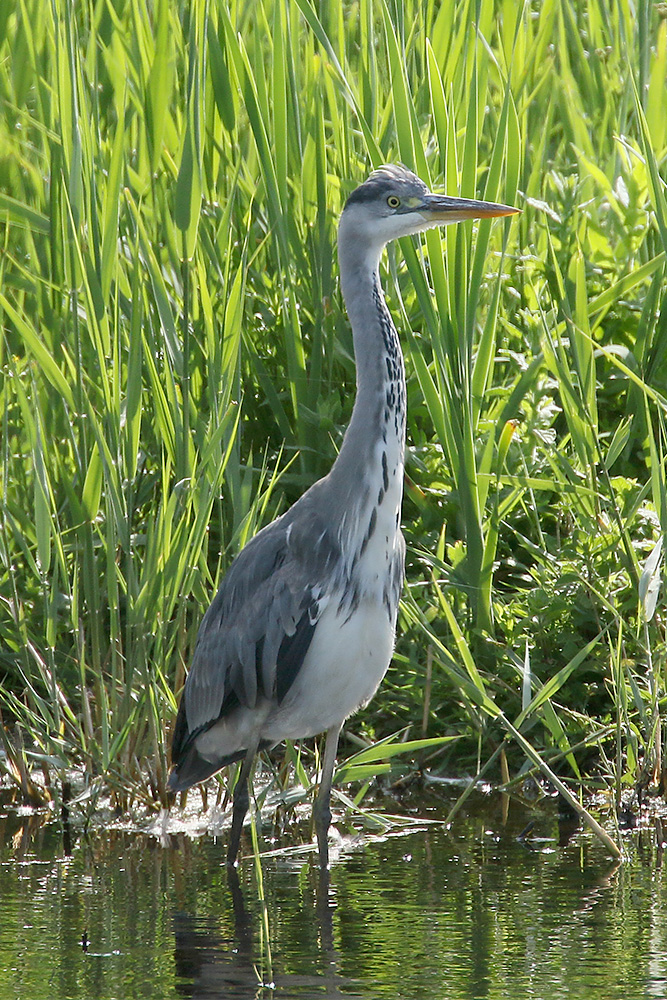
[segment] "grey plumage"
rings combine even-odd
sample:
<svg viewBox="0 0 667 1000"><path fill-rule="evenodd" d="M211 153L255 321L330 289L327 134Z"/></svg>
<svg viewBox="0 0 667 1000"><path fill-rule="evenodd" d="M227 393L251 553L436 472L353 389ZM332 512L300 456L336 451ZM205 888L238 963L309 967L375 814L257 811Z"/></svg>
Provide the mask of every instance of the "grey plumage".
<svg viewBox="0 0 667 1000"><path fill-rule="evenodd" d="M353 332L357 375L357 392L352 416L338 456L329 474L312 486L286 513L258 533L235 558L202 622L173 733L171 790L182 790L212 774L227 764L245 757L235 794L228 863L235 860L248 798L246 783L252 758L258 748L327 731L327 745L320 789L314 808L321 864L327 864L327 832L330 820L329 797L338 736L344 720L372 697L391 659L404 567L404 543L400 527L406 411L406 392L403 359L397 334L385 302L379 279L379 258L387 241L463 218L510 214L515 211L505 206L434 196L420 179L403 167L384 166L351 194L342 213L338 234L341 286Z"/></svg>
<svg viewBox="0 0 667 1000"><path fill-rule="evenodd" d="M308 494L284 515L255 535L233 562L201 624L186 688L188 732L186 739L192 739L193 733L211 725L230 702L254 709L258 697L277 698L279 688L285 693L290 684L282 675L291 669L289 659L285 654L297 629L307 630L310 636L319 616L318 581L329 580L339 549L315 508L313 494ZM173 757L179 759L180 744L174 744Z"/></svg>

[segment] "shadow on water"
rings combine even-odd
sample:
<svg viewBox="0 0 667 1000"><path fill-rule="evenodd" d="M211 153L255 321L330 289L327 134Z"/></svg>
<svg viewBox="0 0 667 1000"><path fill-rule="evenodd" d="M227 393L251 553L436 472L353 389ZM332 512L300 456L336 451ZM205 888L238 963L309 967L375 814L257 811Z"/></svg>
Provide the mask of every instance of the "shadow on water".
<svg viewBox="0 0 667 1000"><path fill-rule="evenodd" d="M667 996L667 903L660 845L649 828L628 833L624 863L612 863L594 841L554 807L536 807L494 795L479 798L449 831L441 825L343 848L328 878L320 874L313 855L273 854L256 862L246 855L236 872L225 870L223 843L171 834L163 843L145 835L114 829L63 844L62 825L40 825L38 817L0 808L0 997L4 1000L105 1000L109 998L248 998L286 1000L345 997L468 1000L503 998L639 1000ZM431 811L445 816L449 803L441 802Z"/></svg>

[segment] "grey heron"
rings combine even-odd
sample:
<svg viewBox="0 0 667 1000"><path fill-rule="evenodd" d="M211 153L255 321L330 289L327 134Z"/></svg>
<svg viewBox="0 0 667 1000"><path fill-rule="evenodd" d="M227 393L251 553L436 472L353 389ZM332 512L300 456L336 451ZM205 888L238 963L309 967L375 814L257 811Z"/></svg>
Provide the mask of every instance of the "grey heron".
<svg viewBox="0 0 667 1000"><path fill-rule="evenodd" d="M388 165L375 170L347 199L338 226L338 260L342 293L352 330L358 385L351 419L331 472L311 486L286 512L255 535L233 561L201 623L173 734L170 790L181 792L233 762L244 760L235 785L227 863L234 865L249 801L249 777L255 753L287 739L296 740L327 732L320 782L313 809L321 867L328 866L328 830L331 822L330 795L339 736L344 720L372 698L391 661L404 569L404 543L400 525L403 484L406 407L404 363L398 336L384 298L379 277L380 256L387 242L437 226L468 219L511 215L519 210L505 205L436 195L414 174L402 166Z"/></svg>

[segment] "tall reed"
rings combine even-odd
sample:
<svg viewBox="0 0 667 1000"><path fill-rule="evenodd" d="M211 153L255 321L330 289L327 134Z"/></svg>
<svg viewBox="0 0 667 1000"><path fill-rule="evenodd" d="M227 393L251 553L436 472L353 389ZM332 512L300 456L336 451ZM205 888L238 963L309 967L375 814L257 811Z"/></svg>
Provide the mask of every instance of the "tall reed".
<svg viewBox="0 0 667 1000"><path fill-rule="evenodd" d="M520 221L455 227L403 245L388 257L389 299L405 333L410 411L406 529L411 555L396 667L364 720L371 735L423 722L428 733L467 732L482 767L490 741L520 729L518 767L528 730L534 747L578 778L590 748L604 753L617 786L660 768L664 627L660 600L665 526L665 255L667 244L665 185L667 24L655 9L638 25L625 5L505 0L434 4L431 0L361 0L357 5L200 0L20 1L0 10L2 394L0 544L0 694L6 767L28 792L34 767L101 775L121 806L135 798L165 801L166 739L202 609L239 546L330 466L349 415L354 379L351 339L336 285L334 222L346 196L373 165L400 159L439 190L519 204ZM426 707L422 696L427 647L434 667Z"/></svg>

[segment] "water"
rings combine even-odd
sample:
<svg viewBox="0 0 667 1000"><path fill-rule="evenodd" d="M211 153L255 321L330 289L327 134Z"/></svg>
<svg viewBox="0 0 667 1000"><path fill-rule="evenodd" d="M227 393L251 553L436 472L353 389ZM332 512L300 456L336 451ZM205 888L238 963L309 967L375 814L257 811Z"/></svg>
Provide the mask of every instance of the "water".
<svg viewBox="0 0 667 1000"><path fill-rule="evenodd" d="M614 864L589 835L578 832L568 840L552 811L527 812L523 806L487 795L448 832L439 825L345 850L332 868L330 886L321 886L313 855L265 858L259 874L251 858L241 862L237 885L221 864L223 843L171 836L163 846L149 836L114 830L78 837L66 857L58 824L39 828L34 820L0 808L0 1000L101 1000L195 998L357 998L405 1000L560 1000L636 1000L667 997L667 911L662 854L652 829L628 834L625 862ZM538 820L527 841L516 839L531 818Z"/></svg>

